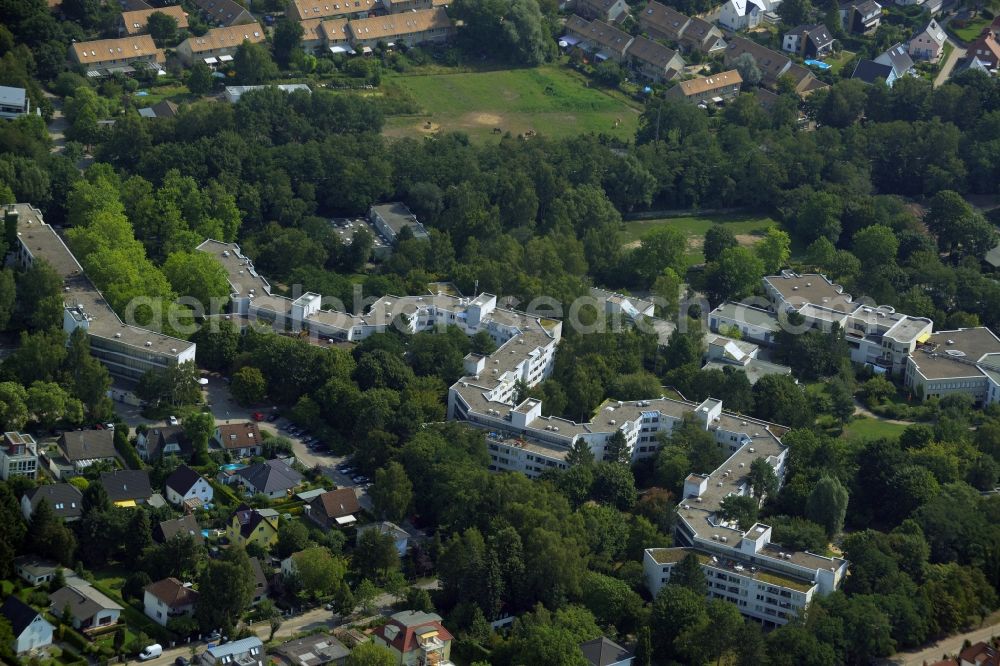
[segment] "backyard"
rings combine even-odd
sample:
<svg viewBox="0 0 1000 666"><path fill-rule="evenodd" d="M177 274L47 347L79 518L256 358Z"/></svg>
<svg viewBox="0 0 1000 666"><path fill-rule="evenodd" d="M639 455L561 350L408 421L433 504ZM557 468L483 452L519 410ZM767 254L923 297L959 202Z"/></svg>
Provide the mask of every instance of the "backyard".
<svg viewBox="0 0 1000 666"><path fill-rule="evenodd" d="M690 266L705 262L702 250L705 234L709 228L716 224L720 224L728 228L742 245L752 245L772 227L779 224L771 218L764 216L732 214L723 215L707 215L685 216L644 220L626 221L621 236L624 245L633 245L639 242L644 235L659 228L672 227L684 233L687 238L687 256Z"/></svg>
<svg viewBox="0 0 1000 666"><path fill-rule="evenodd" d="M954 19L948 25L948 30L961 41L966 42L974 41L982 32L982 30L990 25L991 19L981 15L973 19Z"/></svg>
<svg viewBox="0 0 1000 666"><path fill-rule="evenodd" d="M478 72L420 75L388 75L383 80L382 88L389 92L395 86L413 99L422 110L419 114L387 118L385 134L394 137L434 135L439 132L462 131L480 139L496 135L495 129L514 134L536 133L557 137L593 132L606 134L622 139L631 139L636 131L640 112L638 104L631 103L623 96L590 87L585 77L565 67L554 65L533 68Z"/></svg>

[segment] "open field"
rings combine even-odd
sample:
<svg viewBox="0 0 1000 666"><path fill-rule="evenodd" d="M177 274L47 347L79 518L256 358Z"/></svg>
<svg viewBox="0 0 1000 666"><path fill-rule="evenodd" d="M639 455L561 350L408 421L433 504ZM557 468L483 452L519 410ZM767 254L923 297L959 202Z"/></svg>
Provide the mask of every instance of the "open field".
<svg viewBox="0 0 1000 666"><path fill-rule="evenodd" d="M462 131L480 139L495 136L494 128L517 135L532 130L542 135L560 137L592 132L604 133L623 139L631 139L636 131L640 112L637 106L628 105L624 99L589 86L585 78L569 69L557 65L538 68L410 76L400 75L387 76L382 85L397 86L410 96L422 110L420 114L388 117L384 134L395 137L432 135L439 132Z"/></svg>
<svg viewBox="0 0 1000 666"><path fill-rule="evenodd" d="M844 431L844 437L851 438L863 437L866 438L877 438L884 437L893 439L897 438L908 425L902 424L892 423L885 421L868 418L856 418L845 426Z"/></svg>
<svg viewBox="0 0 1000 666"><path fill-rule="evenodd" d="M729 228L742 245L752 245L770 228L779 224L770 217L749 215L729 214L721 215L687 216L625 222L621 236L624 244L631 245L636 243L647 233L662 227L673 227L683 232L688 237L688 249L686 254L691 265L703 263L704 257L702 250L704 236L708 229L715 224L721 224Z"/></svg>

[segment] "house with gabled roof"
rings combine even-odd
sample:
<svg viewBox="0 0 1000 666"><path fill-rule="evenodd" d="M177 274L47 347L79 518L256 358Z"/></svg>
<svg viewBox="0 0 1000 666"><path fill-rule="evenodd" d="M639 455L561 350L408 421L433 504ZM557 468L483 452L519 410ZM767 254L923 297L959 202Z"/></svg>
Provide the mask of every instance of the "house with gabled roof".
<svg viewBox="0 0 1000 666"><path fill-rule="evenodd" d="M633 36L600 20L594 20L585 24L579 20L573 22L572 27L574 34L580 38L580 47L593 53L598 60L612 60L621 64L625 59L627 50L633 41ZM569 22L566 29L570 29Z"/></svg>
<svg viewBox="0 0 1000 666"><path fill-rule="evenodd" d="M117 506L128 507L133 507L138 504L144 504L148 502L153 494L148 473L143 470L117 470L113 472L102 472L99 481L104 488L110 501Z"/></svg>
<svg viewBox="0 0 1000 666"><path fill-rule="evenodd" d="M158 426L137 434L136 441L136 450L142 460L149 462L153 462L166 455L175 455L188 460L193 452L193 446L180 424L175 426ZM154 112L154 117L160 117L160 112Z"/></svg>
<svg viewBox="0 0 1000 666"><path fill-rule="evenodd" d="M591 666L632 666L634 659L634 655L623 647L604 636L579 644L585 658Z"/></svg>
<svg viewBox="0 0 1000 666"><path fill-rule="evenodd" d="M102 462L114 463L117 458L114 442L114 432L107 430L80 430L76 431L67 431L61 435L57 443L62 454L72 467L72 472L79 474L86 468L95 463Z"/></svg>
<svg viewBox="0 0 1000 666"><path fill-rule="evenodd" d="M153 536L154 540L160 543L165 543L178 536L191 536L196 545L204 545L204 537L201 528L193 514L187 514L180 518L163 521L157 524L153 530Z"/></svg>
<svg viewBox="0 0 1000 666"><path fill-rule="evenodd" d="M576 13L590 19L596 19L610 23L619 22L624 19L629 15L629 7L625 0L576 0L575 9Z"/></svg>
<svg viewBox="0 0 1000 666"><path fill-rule="evenodd" d="M147 617L165 627L170 619L192 614L198 598L198 593L190 584L186 584L175 578L169 577L149 584L144 589L144 611Z"/></svg>
<svg viewBox="0 0 1000 666"><path fill-rule="evenodd" d="M295 21L303 21L316 18L323 19L335 17L349 18L354 17L358 18L367 17L377 6L376 0L292 0L288 3L287 16Z"/></svg>
<svg viewBox="0 0 1000 666"><path fill-rule="evenodd" d="M900 43L896 43L874 59L874 63L890 66L892 70L891 80L894 81L905 76L912 74L914 70L914 63L906 47ZM891 84L888 77L886 82Z"/></svg>
<svg viewBox="0 0 1000 666"><path fill-rule="evenodd" d="M762 83L768 87L775 88L782 77L787 77L796 92L803 98L815 90L827 86L823 82L819 81L808 69L794 62L787 56L772 50L743 37L737 36L731 40L726 48L724 62L726 67L735 68L735 62L744 54L750 55L762 73Z"/></svg>
<svg viewBox="0 0 1000 666"><path fill-rule="evenodd" d="M68 608L74 629L82 630L112 625L117 623L123 608L118 604L89 584L80 579L72 579L62 588L49 595L50 604L49 610L55 617L61 617L63 612Z"/></svg>
<svg viewBox="0 0 1000 666"><path fill-rule="evenodd" d="M180 5L168 5L163 7L145 9L134 11L125 11L121 13L119 21L119 33L129 35L144 34L148 32L147 22L152 13L162 13L175 19L179 29L188 29L188 17Z"/></svg>
<svg viewBox="0 0 1000 666"><path fill-rule="evenodd" d="M682 34L679 41L680 46L687 50L695 50L707 54L716 53L726 48L726 42L722 32L713 24L699 17L692 17Z"/></svg>
<svg viewBox="0 0 1000 666"><path fill-rule="evenodd" d="M829 30L822 24L804 25L795 27L784 35L782 46L783 50L797 54L805 58L819 58L832 52L834 40Z"/></svg>
<svg viewBox="0 0 1000 666"><path fill-rule="evenodd" d="M262 455L262 437L257 423L248 421L242 423L228 424L221 424L217 426L212 438L212 443L239 458L247 458Z"/></svg>
<svg viewBox="0 0 1000 666"><path fill-rule="evenodd" d="M246 8L234 0L192 0L206 19L213 25L228 26L256 23L258 22Z"/></svg>
<svg viewBox="0 0 1000 666"><path fill-rule="evenodd" d="M724 72L680 82L664 94L666 98L682 99L697 104L719 104L738 95L742 85L742 78L736 69Z"/></svg>
<svg viewBox="0 0 1000 666"><path fill-rule="evenodd" d="M673 8L658 2L650 1L644 9L638 13L638 17L641 30L653 39L660 39L672 42L679 43L680 38L690 21L689 17Z"/></svg>
<svg viewBox="0 0 1000 666"><path fill-rule="evenodd" d="M942 54L944 45L947 40L947 35L935 19L931 19L925 27L911 38L908 44L908 53L912 58L932 61L936 61Z"/></svg>
<svg viewBox="0 0 1000 666"><path fill-rule="evenodd" d="M68 483L39 485L25 493L21 500L22 515L29 521L40 501L46 501L56 516L67 522L78 520L82 514L82 494L79 489Z"/></svg>
<svg viewBox="0 0 1000 666"><path fill-rule="evenodd" d="M194 470L186 465L180 465L166 480L165 484L166 500L175 505L182 505L194 508L211 502L214 495L214 490L208 481Z"/></svg>
<svg viewBox="0 0 1000 666"><path fill-rule="evenodd" d="M356 521L354 514L358 513L361 508L353 488L340 488L322 494L311 500L306 511L306 515L324 529L346 526Z"/></svg>
<svg viewBox="0 0 1000 666"><path fill-rule="evenodd" d="M896 79L892 66L882 64L871 60L863 59L858 61L852 74L851 78L855 80L859 80L867 84L871 85L880 80L885 82L889 87Z"/></svg>
<svg viewBox="0 0 1000 666"><path fill-rule="evenodd" d="M251 494L262 494L272 499L284 497L290 494L304 482L304 477L285 462L281 460L270 460L248 466L237 470L234 475L235 480Z"/></svg>
<svg viewBox="0 0 1000 666"><path fill-rule="evenodd" d="M841 4L838 11L842 27L847 32L857 34L869 35L876 31L881 21L882 6L874 0L849 0Z"/></svg>
<svg viewBox="0 0 1000 666"><path fill-rule="evenodd" d="M198 36L192 35L179 44L175 50L178 57L185 65L190 66L200 61L210 65L214 65L231 60L240 46L245 42L252 44L259 44L265 42L263 28L255 22L209 29L204 35Z"/></svg>
<svg viewBox="0 0 1000 666"><path fill-rule="evenodd" d="M443 626L441 617L437 614L414 611L402 611L392 615L387 623L375 629L372 636L374 642L385 647L393 653L397 664L450 664L451 645L453 638L449 631Z"/></svg>
<svg viewBox="0 0 1000 666"><path fill-rule="evenodd" d="M15 573L23 580L27 582L34 587L47 583L55 578L56 571L63 567L57 562L33 555L23 555L14 559Z"/></svg>
<svg viewBox="0 0 1000 666"><path fill-rule="evenodd" d="M360 50L373 48L380 42L391 44L403 44L411 47L420 44L446 41L454 35L455 27L443 6L430 9L357 19L348 22L347 29L353 45Z"/></svg>
<svg viewBox="0 0 1000 666"><path fill-rule="evenodd" d="M627 61L632 70L646 78L655 82L662 82L671 80L679 76L685 66L685 62L678 52L659 43L638 35L633 41L627 51Z"/></svg>
<svg viewBox="0 0 1000 666"><path fill-rule="evenodd" d="M253 509L246 505L241 505L233 514L227 527L227 537L230 543L237 543L244 546L253 543L266 550L277 541L279 518L276 511L264 509Z"/></svg>
<svg viewBox="0 0 1000 666"><path fill-rule="evenodd" d="M69 54L72 63L78 64L90 72L112 71L116 70L129 71L132 65L138 64L149 65L158 65L166 63L163 49L158 49L149 35L136 35L117 39L104 39L74 43L70 45Z"/></svg>
<svg viewBox="0 0 1000 666"><path fill-rule="evenodd" d="M985 29L977 39L969 44L966 51L966 57L971 58L975 58L986 65L989 69L997 69L1000 65L1000 43L997 39L995 34L989 29Z"/></svg>
<svg viewBox="0 0 1000 666"><path fill-rule="evenodd" d="M12 629L14 653L20 654L52 645L54 626L43 617L41 613L11 594L0 607L0 615L8 621Z"/></svg>
<svg viewBox="0 0 1000 666"><path fill-rule="evenodd" d="M720 25L730 30L735 31L745 30L757 27L767 9L765 0L727 0L720 10L719 21Z"/></svg>

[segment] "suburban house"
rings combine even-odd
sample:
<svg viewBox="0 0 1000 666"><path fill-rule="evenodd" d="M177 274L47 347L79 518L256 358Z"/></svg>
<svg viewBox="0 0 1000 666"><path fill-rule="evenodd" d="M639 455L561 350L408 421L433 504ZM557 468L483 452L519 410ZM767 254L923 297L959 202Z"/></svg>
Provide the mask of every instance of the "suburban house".
<svg viewBox="0 0 1000 666"><path fill-rule="evenodd" d="M697 104L720 104L739 95L742 83L742 79L738 71L734 69L721 73L680 82L665 93L665 98L682 99Z"/></svg>
<svg viewBox="0 0 1000 666"><path fill-rule="evenodd" d="M260 560L256 557L250 557L250 564L254 580L254 590L252 600L252 604L256 604L268 597L269 583L267 577L264 572Z"/></svg>
<svg viewBox="0 0 1000 666"><path fill-rule="evenodd" d="M177 505L183 505L187 508L196 508L212 501L214 492L212 487L206 479L200 475L196 471L185 465L181 465L166 479L165 486L166 498L168 502Z"/></svg>
<svg viewBox="0 0 1000 666"><path fill-rule="evenodd" d="M310 19L334 17L355 18L367 17L376 7L376 0L291 0L288 4L286 11L286 16L293 20L302 21Z"/></svg>
<svg viewBox="0 0 1000 666"><path fill-rule="evenodd" d="M38 457L36 443L32 436L12 431L4 433L3 439L0 443L0 478L5 481L16 476L22 476L35 479L37 475Z"/></svg>
<svg viewBox="0 0 1000 666"><path fill-rule="evenodd" d="M685 63L678 52L652 40L639 36L634 39L627 52L628 63L632 70L644 77L658 83L671 80L680 75L683 70Z"/></svg>
<svg viewBox="0 0 1000 666"><path fill-rule="evenodd" d="M329 491L313 499L307 507L306 512L309 518L325 529L340 527L354 523L356 520L354 516L361 508L353 488L341 488L336 490Z"/></svg>
<svg viewBox="0 0 1000 666"><path fill-rule="evenodd" d="M806 25L798 26L784 35L782 46L783 50L797 54L805 58L819 58L832 52L834 39L824 24Z"/></svg>
<svg viewBox="0 0 1000 666"><path fill-rule="evenodd" d="M254 421L234 424L225 424L217 426L212 438L213 443L238 458L247 458L261 455L262 449L262 439L258 426Z"/></svg>
<svg viewBox="0 0 1000 666"><path fill-rule="evenodd" d="M631 35L600 20L594 20L584 26L580 21L574 21L572 25L574 33L580 40L578 46L594 54L597 60L612 60L621 64L625 59L627 50L634 39ZM567 21L567 30L571 24Z"/></svg>
<svg viewBox="0 0 1000 666"><path fill-rule="evenodd" d="M405 204L401 202L390 202L392 203L377 204L370 207L368 217L372 225L385 239L389 245L395 245L404 228L409 228L413 238L422 239L429 239L427 230Z"/></svg>
<svg viewBox="0 0 1000 666"><path fill-rule="evenodd" d="M348 21L345 19L333 19L331 20L323 20L320 25L319 31L325 45L333 52L345 53L351 50L350 43L350 36L347 30Z"/></svg>
<svg viewBox="0 0 1000 666"><path fill-rule="evenodd" d="M129 73L134 65L157 67L165 63L164 51L157 48L150 35L138 35L114 39L104 39L70 44L69 56L72 62L83 67L88 72L97 72L102 75L108 75L118 72Z"/></svg>
<svg viewBox="0 0 1000 666"><path fill-rule="evenodd" d="M284 498L304 482L304 477L297 471L281 460L274 459L241 468L235 472L234 479L251 494L262 494L272 499Z"/></svg>
<svg viewBox="0 0 1000 666"><path fill-rule="evenodd" d="M114 442L114 432L107 430L93 430L68 431L62 434L58 441L58 445L63 455L72 468L72 471L78 474L84 469L97 462L106 462L114 464L117 458Z"/></svg>
<svg viewBox="0 0 1000 666"><path fill-rule="evenodd" d="M1000 379L996 370L1000 365L1000 339L989 328L977 327L947 331L939 331L923 337L913 353L907 356L903 382L922 400L934 397L942 398L954 394L968 395L977 405L985 405L1000 401Z"/></svg>
<svg viewBox="0 0 1000 666"><path fill-rule="evenodd" d="M335 666L339 666L344 663L350 651L346 646L335 638L325 633L319 633L285 642L274 648L274 652L289 663L298 666L323 666L331 664Z"/></svg>
<svg viewBox="0 0 1000 666"><path fill-rule="evenodd" d="M399 665L422 664L435 664L446 666L451 664L450 658L452 635L441 623L441 618L438 614L413 611L402 611L392 615L389 622L375 629L372 635L374 642L388 648Z"/></svg>
<svg viewBox="0 0 1000 666"><path fill-rule="evenodd" d="M32 555L23 555L14 559L14 563L15 573L22 579L34 587L42 584L46 584L54 578L57 570L63 567L57 562L45 559Z"/></svg>
<svg viewBox="0 0 1000 666"><path fill-rule="evenodd" d="M681 35L679 43L682 48L690 51L694 50L707 54L715 53L726 48L726 43L722 32L713 24L698 17L692 17Z"/></svg>
<svg viewBox="0 0 1000 666"><path fill-rule="evenodd" d="M52 644L54 627L39 612L11 594L0 607L0 616L4 617L10 624L14 638L13 645L15 653L20 654L48 646Z"/></svg>
<svg viewBox="0 0 1000 666"><path fill-rule="evenodd" d="M117 470L113 472L105 472L100 474L100 483L106 490L109 500L115 505L125 507L133 507L138 504L146 504L153 495L148 473L143 470Z"/></svg>
<svg viewBox="0 0 1000 666"><path fill-rule="evenodd" d="M147 616L162 626L166 626L168 621L173 618L192 614L198 597L198 592L192 589L190 584L185 584L172 576L149 584L144 589L144 611Z"/></svg>
<svg viewBox="0 0 1000 666"><path fill-rule="evenodd" d="M145 107L137 109L140 116L146 118L168 118L176 116L179 108L177 104L169 100L161 100L161 101L149 107Z"/></svg>
<svg viewBox="0 0 1000 666"><path fill-rule="evenodd" d="M256 23L243 24L216 28L211 29L201 36L190 36L178 45L175 50L178 57L185 65L190 66L199 61L214 65L231 60L242 43L247 42L254 44L262 43L266 40L262 28Z"/></svg>
<svg viewBox="0 0 1000 666"><path fill-rule="evenodd" d="M840 5L838 10L843 30L849 33L868 35L874 33L881 21L882 6L874 0L849 0Z"/></svg>
<svg viewBox="0 0 1000 666"><path fill-rule="evenodd" d="M764 13L768 11L765 0L728 0L722 6L718 20L720 25L732 31L740 31L757 27L760 23Z"/></svg>
<svg viewBox="0 0 1000 666"><path fill-rule="evenodd" d="M180 5L166 5L168 6L132 11L126 11L121 13L119 21L119 33L131 36L148 33L147 24L149 16L158 12L176 19L178 29L188 29L188 17Z"/></svg>
<svg viewBox="0 0 1000 666"><path fill-rule="evenodd" d="M827 86L823 82L819 81L808 69L792 61L788 56L774 51L745 38L737 36L732 39L726 48L724 62L726 67L733 67L736 60L744 54L749 54L754 60L762 74L762 82L769 88L776 88L779 80L786 76L796 92L801 97L805 97L813 91Z"/></svg>
<svg viewBox="0 0 1000 666"><path fill-rule="evenodd" d="M122 607L87 583L79 579L74 579L62 588L49 595L50 604L49 610L55 617L60 617L67 607L71 615L73 627L80 630L112 625L118 622Z"/></svg>
<svg viewBox="0 0 1000 666"><path fill-rule="evenodd" d="M634 659L633 654L620 645L604 636L579 644L585 658L591 666L632 666Z"/></svg>
<svg viewBox="0 0 1000 666"><path fill-rule="evenodd" d="M383 535L387 535L392 537L397 551L400 556L405 556L408 546L408 541L411 535L405 530L394 523L387 521L383 521L366 525L357 528L357 538L359 541L363 533L374 530Z"/></svg>
<svg viewBox="0 0 1000 666"><path fill-rule="evenodd" d="M254 636L209 647L200 657L201 666L263 666L268 663L262 641Z"/></svg>
<svg viewBox="0 0 1000 666"><path fill-rule="evenodd" d="M925 28L911 37L908 46L908 53L912 58L932 61L936 61L942 53L944 45L947 40L946 34L936 20L931 19Z"/></svg>
<svg viewBox="0 0 1000 666"><path fill-rule="evenodd" d="M574 8L575 12L589 19L595 19L607 22L619 22L628 16L629 12L629 7L625 0L576 0Z"/></svg>
<svg viewBox="0 0 1000 666"><path fill-rule="evenodd" d="M904 45L897 43L875 58L874 62L882 65L886 65L892 67L892 75L886 79L887 84L891 86L894 81L905 76L912 74L914 69L914 63L909 53Z"/></svg>
<svg viewBox="0 0 1000 666"><path fill-rule="evenodd" d="M56 516L67 522L78 520L82 514L82 494L79 489L68 483L58 483L39 486L30 490L22 497L21 502L22 515L30 521L35 509L42 500L46 501Z"/></svg>
<svg viewBox="0 0 1000 666"><path fill-rule="evenodd" d="M658 2L651 1L638 15L641 30L654 39L661 39L676 43L680 43L680 38L690 21L689 17L672 8Z"/></svg>
<svg viewBox="0 0 1000 666"><path fill-rule="evenodd" d="M851 78L862 81L870 85L881 79L890 87L895 82L896 78L893 68L890 65L882 64L872 60L862 59L857 64Z"/></svg>
<svg viewBox="0 0 1000 666"><path fill-rule="evenodd" d="M226 531L229 542L245 546L252 543L266 549L273 545L277 540L279 518L277 512L269 509L252 509L245 505L241 505L234 513L230 520Z"/></svg>
<svg viewBox="0 0 1000 666"><path fill-rule="evenodd" d="M997 40L996 34L991 29L985 29L979 37L974 41L970 43L966 51L966 57L970 58L976 58L985 64L990 69L997 69L1000 65L1000 44Z"/></svg>
<svg viewBox="0 0 1000 666"><path fill-rule="evenodd" d="M16 87L6 86L0 86L0 118L9 119L13 119L28 114L31 110L30 102L25 89Z"/></svg>
<svg viewBox="0 0 1000 666"><path fill-rule="evenodd" d="M422 43L446 41L454 35L455 27L442 6L436 8L383 16L364 18L349 21L347 28L353 45L361 50L374 48L380 41L389 44L404 44L408 46L414 46Z"/></svg>
<svg viewBox="0 0 1000 666"><path fill-rule="evenodd" d="M184 433L183 426L178 425L174 426L159 426L138 434L136 440L136 449L140 457L147 462L153 462L166 455L175 455L185 459L189 458L193 451L191 442Z"/></svg>
<svg viewBox="0 0 1000 666"><path fill-rule="evenodd" d="M1000 666L1000 652L988 643L980 641L961 650L958 657L958 666Z"/></svg>
<svg viewBox="0 0 1000 666"><path fill-rule="evenodd" d="M257 23L257 21L247 9L234 0L192 0L206 19L212 24L226 27L236 25Z"/></svg>
<svg viewBox="0 0 1000 666"><path fill-rule="evenodd" d="M324 19L320 18L313 18L300 21L299 24L302 27L303 33L301 40L301 47L306 50L315 50L325 45L325 40L321 28Z"/></svg>
<svg viewBox="0 0 1000 666"><path fill-rule="evenodd" d="M178 536L184 535L192 537L197 545L202 545L205 541L200 527L193 514L188 514L180 518L163 521L157 524L153 530L153 536L154 540L160 543L164 543Z"/></svg>

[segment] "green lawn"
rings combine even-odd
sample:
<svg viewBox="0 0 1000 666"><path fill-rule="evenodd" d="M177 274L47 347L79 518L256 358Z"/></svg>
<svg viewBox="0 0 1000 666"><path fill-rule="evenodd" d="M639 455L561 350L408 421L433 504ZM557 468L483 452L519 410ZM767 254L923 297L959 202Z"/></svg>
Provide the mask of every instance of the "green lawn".
<svg viewBox="0 0 1000 666"><path fill-rule="evenodd" d="M980 16L974 20L968 21L964 27L960 28L956 27L954 21L948 26L948 30L959 39L965 42L970 42L975 40L990 23L990 19Z"/></svg>
<svg viewBox="0 0 1000 666"><path fill-rule="evenodd" d="M846 63L850 62L856 54L851 51L844 50L836 57L826 58L825 62L831 65L830 73L835 76L839 74L840 71Z"/></svg>
<svg viewBox="0 0 1000 666"><path fill-rule="evenodd" d="M707 215L703 216L689 216L644 220L627 221L621 234L623 242L627 245L636 243L649 232L662 227L673 227L683 232L688 237L688 260L691 265L705 262L702 248L705 232L716 223L728 227L742 244L751 245L770 228L779 225L773 218L749 215Z"/></svg>
<svg viewBox="0 0 1000 666"><path fill-rule="evenodd" d="M907 426L869 418L856 418L844 427L844 437L849 438L897 438Z"/></svg>
<svg viewBox="0 0 1000 666"><path fill-rule="evenodd" d="M411 97L422 110L420 114L387 118L385 134L389 136L427 136L438 132L463 131L477 138L492 138L494 127L516 135L531 130L549 136L568 136L591 132L604 133L628 140L634 136L640 112L638 106L627 104L624 97L589 86L585 77L563 66L553 65L525 69L408 76L401 74L386 76L383 87L390 90L395 86Z"/></svg>

